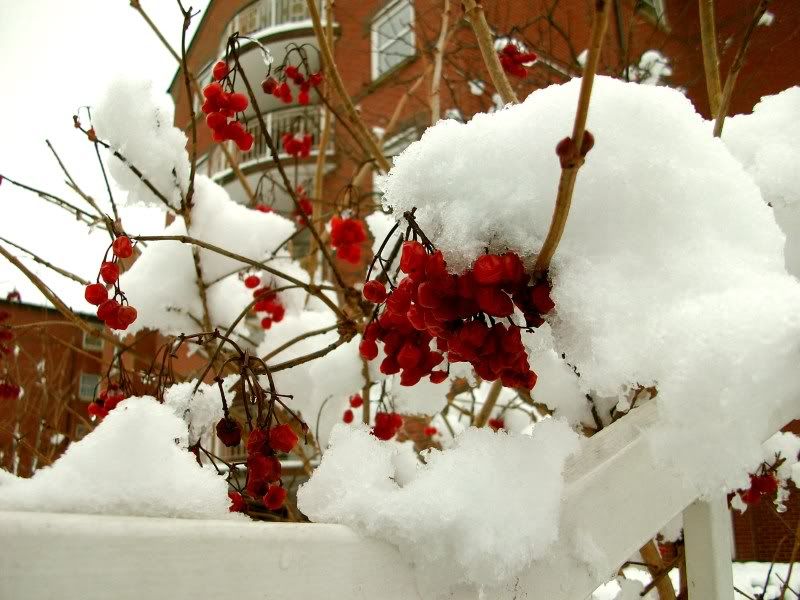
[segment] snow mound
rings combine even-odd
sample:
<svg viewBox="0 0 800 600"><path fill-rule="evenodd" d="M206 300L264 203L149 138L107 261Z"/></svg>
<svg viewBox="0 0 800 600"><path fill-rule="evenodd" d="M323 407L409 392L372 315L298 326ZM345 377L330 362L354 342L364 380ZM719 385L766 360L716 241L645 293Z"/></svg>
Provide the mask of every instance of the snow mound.
<svg viewBox="0 0 800 600"><path fill-rule="evenodd" d="M187 424L189 436L188 440L190 444L194 444L207 433L213 434L214 427L223 416L223 408L221 394L217 383L209 384L201 383L195 393L194 389L198 381L194 380L175 384L166 389L164 395L164 404L173 410L174 414L184 420ZM231 375L223 379L223 387L226 392L226 398L231 398L228 394L237 381L237 375Z"/></svg>
<svg viewBox="0 0 800 600"><path fill-rule="evenodd" d="M466 584L488 589L508 583L534 560L544 556L558 535L563 466L567 457L578 449L578 437L564 421L548 420L535 426L532 436L499 434L487 429L468 428L448 451L432 451L426 455L426 464L415 471L403 468L398 472L398 444L378 441L363 428L336 426L332 431L329 449L309 481L298 492L298 508L314 521L342 523L397 545L405 557L415 565L421 588L438 593L450 586ZM407 480L402 487L397 483L398 477Z"/></svg>
<svg viewBox="0 0 800 600"><path fill-rule="evenodd" d="M190 518L229 518L228 486L224 478L217 475L213 469L199 466L192 454L187 451L187 425L168 408L151 397L134 397L121 402L90 434L69 446L65 453L51 466L40 469L30 478L5 481L0 486L0 509L11 510Z"/></svg>
<svg viewBox="0 0 800 600"><path fill-rule="evenodd" d="M97 136L126 158L128 162L139 170L155 188L166 198L173 210L178 210L181 205L181 199L188 189L190 167L186 148L187 139L185 133L173 126L174 106L169 95L154 90L152 82L122 79L118 79L108 86L105 94L92 111L92 122ZM143 204L164 207L163 203L126 164L109 153L109 170L120 187L128 192L127 200L128 204Z"/></svg>
<svg viewBox="0 0 800 600"><path fill-rule="evenodd" d="M748 464L762 455L756 425L800 390L795 358L800 348L800 284L784 270L784 237L755 182L680 92L668 88L634 84L601 77L596 80L587 122L597 141L578 176L569 219L550 272L556 309L550 317L555 354L577 370L580 392L598 398L625 397L622 392L638 385L657 387L661 414L660 434L652 438L655 455L676 464L700 492L745 484ZM492 114L478 114L468 123L441 121L395 159L392 171L380 182L387 202L397 217L416 207L417 221L454 271L466 269L483 251L516 251L530 264L539 250L550 223L560 172L554 146L571 131L580 79L533 92L523 103ZM579 419L583 407L570 401L570 418ZM559 378L567 372L550 364L545 368Z"/></svg>

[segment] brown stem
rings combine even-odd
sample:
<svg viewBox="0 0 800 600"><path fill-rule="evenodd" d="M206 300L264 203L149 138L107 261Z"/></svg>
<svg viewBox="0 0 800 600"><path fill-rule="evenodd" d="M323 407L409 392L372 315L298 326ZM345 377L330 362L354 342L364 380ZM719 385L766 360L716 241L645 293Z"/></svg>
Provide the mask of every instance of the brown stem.
<svg viewBox="0 0 800 600"><path fill-rule="evenodd" d="M30 192L37 194L40 198L74 214L76 218L81 220L86 224L92 226L102 222L98 218L59 197L39 189L27 185L12 179L0 173L0 180L6 181L15 186ZM105 222L102 227L106 228Z"/></svg>
<svg viewBox="0 0 800 600"><path fill-rule="evenodd" d="M357 139L367 152L374 160L377 166L385 173L389 171L390 165L380 149L373 135L361 118L354 106L352 100L345 87L337 68L331 48L327 41L315 0L306 0L325 69L325 74L331 81L339 97L345 108L346 115L358 135ZM328 15L329 20L332 15Z"/></svg>
<svg viewBox="0 0 800 600"><path fill-rule="evenodd" d="M316 296L334 312L342 321L349 321L349 317L322 292L319 287L307 284L266 264L229 251L209 243L187 236L180 235L168 236L133 236L132 239L140 241L174 241L197 246L265 271L289 282L303 289L310 294Z"/></svg>
<svg viewBox="0 0 800 600"><path fill-rule="evenodd" d="M191 6L188 11L184 9L180 0L177 1L184 18L181 39L181 69L183 72L183 77L187 102L190 112L191 145L190 156L190 173L188 187L183 207L182 208L184 213L192 209L197 160L197 137L196 116L194 106L192 99L191 78L189 72L186 53L186 35L192 19Z"/></svg>
<svg viewBox="0 0 800 600"><path fill-rule="evenodd" d="M62 171L67 178L71 188L83 198L96 212L101 219L104 218L104 214L92 197L87 195L79 188L56 151L49 140L44 141L54 156Z"/></svg>
<svg viewBox="0 0 800 600"><path fill-rule="evenodd" d="M518 103L517 97L500 63L497 52L494 47L493 38L482 7L476 0L463 0L464 13L474 32L485 64L495 88L505 104L514 104Z"/></svg>
<svg viewBox="0 0 800 600"><path fill-rule="evenodd" d="M719 113L721 86L719 70L719 62L717 48L717 41L714 10L714 0L698 0L702 50L711 118L716 117Z"/></svg>
<svg viewBox="0 0 800 600"><path fill-rule="evenodd" d="M474 426L480 428L486 425L496 404L503 386L499 379L494 381L480 410L473 423Z"/></svg>
<svg viewBox="0 0 800 600"><path fill-rule="evenodd" d="M764 14L769 4L770 0L760 0L757 6L753 16L744 33L741 44L728 73L723 90L718 113L716 119L713 133L714 137L720 137L723 129L724 123L729 107L734 87L740 71L744 63L745 56L754 32L761 18Z"/></svg>
<svg viewBox="0 0 800 600"><path fill-rule="evenodd" d="M434 58L433 71L431 85L431 123L434 124L441 118L441 100L440 89L445 45L448 31L450 11L450 4L449 0L443 0L444 4L441 20L441 25L438 38L434 50Z"/></svg>
<svg viewBox="0 0 800 600"><path fill-rule="evenodd" d="M261 359L267 361L300 341L319 335L325 334L338 328L338 323L327 327L308 331L293 338L271 351Z"/></svg>
<svg viewBox="0 0 800 600"><path fill-rule="evenodd" d="M319 350L297 358L269 367L269 370L273 373L294 367L322 357L326 355L348 341L348 339L344 337L340 337L338 340Z"/></svg>
<svg viewBox="0 0 800 600"><path fill-rule="evenodd" d="M597 0L592 24L591 39L587 61L584 69L572 135L573 156L568 161L562 162L562 169L553 217L545 240L534 267L535 275L540 276L548 270L553 256L562 236L569 212L577 174L584 160L580 152L583 140L593 84L599 61L602 44L607 27L610 4L609 0Z"/></svg>

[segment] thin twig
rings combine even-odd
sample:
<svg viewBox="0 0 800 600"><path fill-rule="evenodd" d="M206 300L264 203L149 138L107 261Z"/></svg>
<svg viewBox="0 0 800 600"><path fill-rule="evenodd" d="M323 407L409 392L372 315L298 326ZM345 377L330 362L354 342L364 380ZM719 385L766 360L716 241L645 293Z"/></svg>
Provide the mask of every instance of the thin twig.
<svg viewBox="0 0 800 600"><path fill-rule="evenodd" d="M475 0L463 0L463 4L465 17L474 31L479 48L493 84L498 93L505 104L516 104L518 99L500 63L498 55L495 49L492 34L488 24L481 4Z"/></svg>
<svg viewBox="0 0 800 600"><path fill-rule="evenodd" d="M716 117L719 113L721 89L714 10L714 0L698 0L701 38L705 74L711 117Z"/></svg>
<svg viewBox="0 0 800 600"><path fill-rule="evenodd" d="M489 419L503 388L502 382L499 380L494 381L480 410L474 421L473 425L479 428L485 426Z"/></svg>
<svg viewBox="0 0 800 600"><path fill-rule="evenodd" d="M41 258L31 251L3 237L0 237L0 241L12 246L27 254L36 262L52 270L57 273L85 286L90 284L90 282L72 273L54 265L51 263Z"/></svg>
<svg viewBox="0 0 800 600"><path fill-rule="evenodd" d="M770 0L760 0L752 18L746 29L740 46L728 73L723 90L719 108L714 127L714 137L720 137L730 104L734 87L740 71L744 63L745 56L754 32L761 18L767 10Z"/></svg>
<svg viewBox="0 0 800 600"><path fill-rule="evenodd" d="M540 276L548 270L553 256L563 233L570 207L577 174L584 161L582 147L592 88L599 61L601 49L607 26L610 4L609 0L597 0L592 24L591 39L587 61L584 70L572 136L572 155L566 160L562 160L562 169L553 217L544 243L535 263L534 270L535 275Z"/></svg>

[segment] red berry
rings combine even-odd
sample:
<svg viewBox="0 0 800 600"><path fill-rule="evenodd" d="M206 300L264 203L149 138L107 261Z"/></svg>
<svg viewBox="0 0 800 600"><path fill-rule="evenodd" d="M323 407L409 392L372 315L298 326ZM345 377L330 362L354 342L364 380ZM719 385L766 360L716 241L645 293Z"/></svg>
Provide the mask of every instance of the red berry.
<svg viewBox="0 0 800 600"><path fill-rule="evenodd" d="M283 505L287 496L287 492L285 488L275 484L269 486L266 493L263 497L263 502L267 509L274 511L279 510Z"/></svg>
<svg viewBox="0 0 800 600"><path fill-rule="evenodd" d="M440 370L436 370L431 372L429 378L432 383L436 384L440 383L444 381L449 377L447 371Z"/></svg>
<svg viewBox="0 0 800 600"><path fill-rule="evenodd" d="M317 87L322 83L323 79L323 75L320 71L315 73L312 73L309 77L309 82L312 86Z"/></svg>
<svg viewBox="0 0 800 600"><path fill-rule="evenodd" d="M229 109L235 112L242 112L248 107L249 103L247 96L241 93L236 92L231 94L228 100L227 105Z"/></svg>
<svg viewBox="0 0 800 600"><path fill-rule="evenodd" d="M342 419L344 423L349 424L353 422L354 416L353 411L349 409L347 409L344 413Z"/></svg>
<svg viewBox="0 0 800 600"><path fill-rule="evenodd" d="M438 433L437 427L429 426L423 430L424 435L430 437Z"/></svg>
<svg viewBox="0 0 800 600"><path fill-rule="evenodd" d="M286 453L290 452L294 448L298 441L298 437L288 424L281 424L271 428L269 432L269 445L275 450Z"/></svg>
<svg viewBox="0 0 800 600"><path fill-rule="evenodd" d="M269 95L273 94L278 86L278 82L274 77L269 77L262 81L261 86L264 93Z"/></svg>
<svg viewBox="0 0 800 600"><path fill-rule="evenodd" d="M268 456L261 454L252 454L247 458L248 478L257 481L263 481L267 482L276 481L281 477L281 463L273 456Z"/></svg>
<svg viewBox="0 0 800 600"><path fill-rule="evenodd" d="M284 73L287 78L292 79L296 78L299 74L299 71L297 67L293 65L287 65L284 69Z"/></svg>
<svg viewBox="0 0 800 600"><path fill-rule="evenodd" d="M260 278L255 275L250 275L245 278L244 281L246 288L251 289L258 287L260 284Z"/></svg>
<svg viewBox="0 0 800 600"><path fill-rule="evenodd" d="M215 80L220 81L224 79L228 73L228 67L225 61L218 61L214 66L212 70L212 75Z"/></svg>
<svg viewBox="0 0 800 600"><path fill-rule="evenodd" d="M271 206L261 203L260 203L255 206L256 210L260 212L267 213L274 212L274 210Z"/></svg>
<svg viewBox="0 0 800 600"><path fill-rule="evenodd" d="M363 399L360 394L355 394L349 398L349 403L352 408L358 408L362 406L363 404Z"/></svg>
<svg viewBox="0 0 800 600"><path fill-rule="evenodd" d="M224 417L216 424L216 433L221 442L227 447L234 447L239 445L241 441L242 428L238 421L230 417Z"/></svg>
<svg viewBox="0 0 800 600"><path fill-rule="evenodd" d="M205 98L210 99L214 98L218 98L222 95L224 91L220 83L216 82L212 82L207 85L203 88L203 94Z"/></svg>
<svg viewBox="0 0 800 600"><path fill-rule="evenodd" d="M268 317L264 317L261 321L260 324L262 328L262 329L266 330L270 329L273 323L272 319Z"/></svg>
<svg viewBox="0 0 800 600"><path fill-rule="evenodd" d="M243 132L235 141L240 151L244 152L248 152L251 150L254 143L254 136L248 132Z"/></svg>
<svg viewBox="0 0 800 600"><path fill-rule="evenodd" d="M227 125L228 119L223 113L219 112L210 112L206 117L206 122L209 127L214 130L219 130L223 128Z"/></svg>
<svg viewBox="0 0 800 600"><path fill-rule="evenodd" d="M93 283L85 287L85 298L88 303L98 306L105 302L108 298L108 291L101 283Z"/></svg>
<svg viewBox="0 0 800 600"><path fill-rule="evenodd" d="M364 284L363 291L363 295L366 300L373 303L378 304L382 303L386 299L387 295L385 284L383 282L376 280L370 280Z"/></svg>
<svg viewBox="0 0 800 600"><path fill-rule="evenodd" d="M303 90L299 92L298 97L298 103L301 105L308 105L310 102L310 95L308 91L304 90Z"/></svg>
<svg viewBox="0 0 800 600"><path fill-rule="evenodd" d="M135 321L138 315L137 310L133 307L129 305L125 305L120 307L116 314L116 317L121 329L125 329L131 324Z"/></svg>
<svg viewBox="0 0 800 600"><path fill-rule="evenodd" d="M475 281L480 285L497 285L503 282L505 274L505 270L503 262L500 256L488 254L480 256L475 262L472 268Z"/></svg>
<svg viewBox="0 0 800 600"><path fill-rule="evenodd" d="M504 428L504 420L501 418L492 418L488 420L488 426L496 431Z"/></svg>
<svg viewBox="0 0 800 600"><path fill-rule="evenodd" d="M756 490L751 487L745 491L741 493L741 497L744 503L750 506L759 505L761 498L761 494Z"/></svg>
<svg viewBox="0 0 800 600"><path fill-rule="evenodd" d="M546 283L540 283L532 288L530 294L532 304L540 314L548 314L555 306L550 296L550 286Z"/></svg>
<svg viewBox="0 0 800 600"><path fill-rule="evenodd" d="M116 263L106 261L102 263L99 270L100 276L107 284L114 284L118 280L119 276L119 269Z"/></svg>
<svg viewBox="0 0 800 600"><path fill-rule="evenodd" d="M414 241L407 241L403 243L400 262L400 267L401 271L416 279L424 275L428 257L427 253L424 247L420 242Z"/></svg>
<svg viewBox="0 0 800 600"><path fill-rule="evenodd" d="M231 505L229 508L229 512L245 512L246 508L246 503L241 493L232 491L227 493L231 501Z"/></svg>
<svg viewBox="0 0 800 600"><path fill-rule="evenodd" d="M372 360L376 358L378 354L378 346L374 340L367 339L363 339L359 344L359 352L362 358L368 360Z"/></svg>
<svg viewBox="0 0 800 600"><path fill-rule="evenodd" d="M133 253L131 240L126 236L123 235L116 238L112 245L112 251L117 257L122 259L129 258Z"/></svg>
<svg viewBox="0 0 800 600"><path fill-rule="evenodd" d="M98 306L97 313L98 318L105 322L114 317L115 317L121 305L114 299L110 299L103 302Z"/></svg>

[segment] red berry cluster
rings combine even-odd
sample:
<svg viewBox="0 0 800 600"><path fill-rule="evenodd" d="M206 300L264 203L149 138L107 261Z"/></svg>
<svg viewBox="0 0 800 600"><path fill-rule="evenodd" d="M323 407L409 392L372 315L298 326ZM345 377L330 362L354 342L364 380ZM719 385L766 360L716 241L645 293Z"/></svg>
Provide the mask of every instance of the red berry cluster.
<svg viewBox="0 0 800 600"><path fill-rule="evenodd" d="M779 486L777 478L771 473L766 473L761 475L750 475L750 480L751 484L748 489L740 493L743 502L750 506L758 505L763 496L773 496L777 491Z"/></svg>
<svg viewBox="0 0 800 600"><path fill-rule="evenodd" d="M283 504L286 497L286 490L280 485L281 471L281 462L275 457L276 452L288 453L294 448L298 441L298 437L288 424L281 424L268 428L254 429L249 435L247 442L247 475L246 492L253 498L261 498L265 506L270 510L278 510ZM226 416L220 423L227 420L233 420L230 416ZM217 427L219 433L220 424Z"/></svg>
<svg viewBox="0 0 800 600"><path fill-rule="evenodd" d="M498 323L494 319L510 317L517 306L522 312L529 328L543 324L542 316L554 308L547 282L532 285L520 258L514 253L480 256L471 269L460 275L449 274L441 252L428 253L423 245L416 241L405 241L402 248L400 270L406 275L391 292L387 292L382 282L375 280L366 283L363 290L364 298L375 303L385 303L385 308L378 318L366 327L360 347L361 356L370 361L378 355L377 341L383 342L386 356L379 369L385 374L401 373L400 385L414 385L426 374L434 384L447 379L447 371L433 370L443 360L445 351L450 362L470 362L481 379L489 381L500 379L505 386L532 389L537 376L530 368L519 328ZM429 349L434 338L438 352Z"/></svg>
<svg viewBox="0 0 800 600"><path fill-rule="evenodd" d="M498 54L499 60L504 71L510 75L520 78L526 77L527 71L524 65L534 62L537 58L536 53L522 53L515 44L509 42Z"/></svg>
<svg viewBox="0 0 800 600"><path fill-rule="evenodd" d="M308 219L313 213L313 205L304 188L302 185L298 185L296 189L296 193L298 201L299 211L297 207L293 210L292 215L297 222L302 224L306 223Z"/></svg>
<svg viewBox="0 0 800 600"><path fill-rule="evenodd" d="M343 422L347 424L351 423L354 419L354 414L351 408L359 408L363 405L363 397L359 394L355 394L349 398L349 403L350 407L344 412L343 417Z"/></svg>
<svg viewBox="0 0 800 600"><path fill-rule="evenodd" d="M282 321L285 315L285 309L277 295L268 285L261 286L261 279L253 274L244 279L246 288L253 289L253 297L257 300L253 306L253 311L257 313L265 313L261 320L261 327L266 330L271 328L272 324Z"/></svg>
<svg viewBox="0 0 800 600"><path fill-rule="evenodd" d="M241 493L232 491L231 490L228 494L229 499L231 500L231 504L229 508L229 512L245 512L247 507L246 506L246 502L243 497Z"/></svg>
<svg viewBox="0 0 800 600"><path fill-rule="evenodd" d="M238 92L228 91L223 87L223 83L232 88L228 75L229 71L227 64L223 61L218 61L212 71L214 80L203 88L203 95L205 99L201 109L206 116L206 123L212 131L214 141L221 142L232 140L242 152L247 152L252 148L254 140L253 135L249 133L241 122L235 119L235 114L244 112L249 104L247 96Z"/></svg>
<svg viewBox="0 0 800 600"><path fill-rule="evenodd" d="M98 395L96 399L88 405L87 410L88 415L93 418L102 419L122 401L128 397L117 385L112 383Z"/></svg>
<svg viewBox="0 0 800 600"><path fill-rule="evenodd" d="M288 65L283 68L282 82L274 77L267 77L261 84L263 91L279 99L286 104L292 103L293 97L292 91L289 85L290 80L298 89L297 101L301 105L308 105L310 102L310 92L312 87L317 87L323 82L323 74L319 72L312 73L307 76L303 75L297 66Z"/></svg>
<svg viewBox="0 0 800 600"><path fill-rule="evenodd" d="M375 422L371 431L373 435L379 439L386 441L392 439L403 426L403 420L401 415L394 412L390 413L380 412L375 414Z"/></svg>
<svg viewBox="0 0 800 600"><path fill-rule="evenodd" d="M296 158L307 158L310 154L313 143L313 137L310 133L302 134L299 133L295 134L287 132L282 135L281 142L286 153L290 156Z"/></svg>
<svg viewBox="0 0 800 600"><path fill-rule="evenodd" d="M336 256L341 260L354 264L358 264L361 259L361 245L367 238L366 231L362 220L353 218L343 218L335 215L331 220L330 225L330 239L331 245L336 251Z"/></svg>
<svg viewBox="0 0 800 600"><path fill-rule="evenodd" d="M113 255L112 260L104 260L99 269L98 281L85 287L85 300L97 307L97 315L110 329L125 330L137 319L137 310L128 304L118 285L120 271L117 260L131 257L133 253L133 247L130 239L124 235L116 237L111 247ZM110 299L106 285L113 285L114 296ZM99 282L99 278L103 280L105 284ZM120 297L121 302L115 298Z"/></svg>

